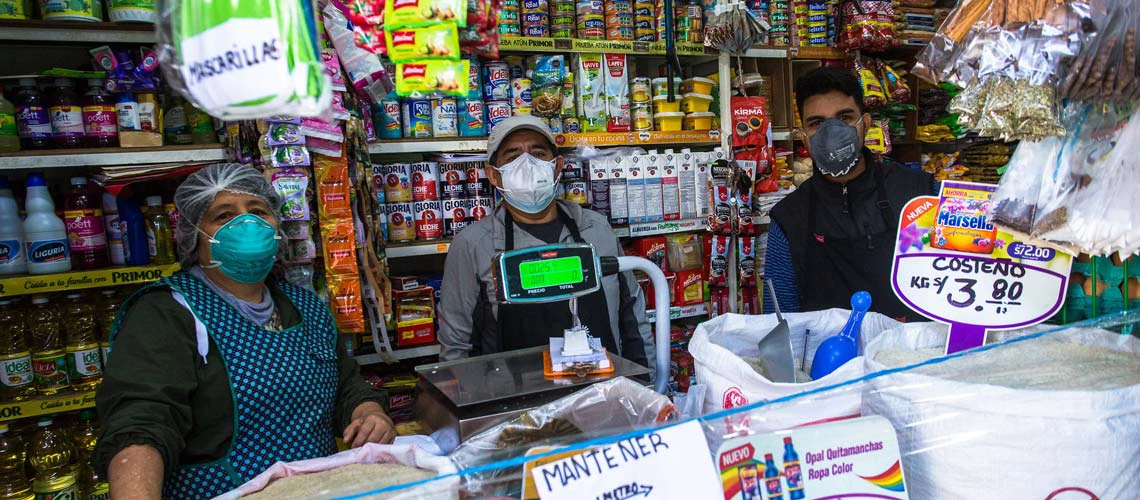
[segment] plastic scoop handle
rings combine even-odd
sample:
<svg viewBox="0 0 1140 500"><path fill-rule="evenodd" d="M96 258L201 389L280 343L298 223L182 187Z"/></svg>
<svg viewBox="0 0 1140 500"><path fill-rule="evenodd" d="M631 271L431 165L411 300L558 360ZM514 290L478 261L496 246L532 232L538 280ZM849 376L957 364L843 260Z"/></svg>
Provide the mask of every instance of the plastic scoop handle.
<svg viewBox="0 0 1140 500"><path fill-rule="evenodd" d="M839 335L857 341L861 328L861 324L872 303L871 295L865 291L859 291L852 295L851 302L852 312Z"/></svg>

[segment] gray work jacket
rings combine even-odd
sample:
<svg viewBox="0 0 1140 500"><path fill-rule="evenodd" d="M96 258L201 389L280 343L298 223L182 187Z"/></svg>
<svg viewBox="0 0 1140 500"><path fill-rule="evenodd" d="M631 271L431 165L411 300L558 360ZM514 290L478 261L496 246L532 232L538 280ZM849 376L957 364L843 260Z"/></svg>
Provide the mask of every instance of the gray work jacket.
<svg viewBox="0 0 1140 500"><path fill-rule="evenodd" d="M439 340L442 346L441 360L452 360L480 354L489 354L497 351L499 335L496 321L498 309L491 269L492 257L505 249L504 208L500 204L492 215L462 230L454 239L447 254L438 313L439 325ZM603 278L602 284L609 310L610 325L621 356L655 369L655 348L651 324L647 318L645 298L632 273L626 272ZM594 245L599 256L623 256L618 240L604 215L558 199L560 206L577 223L582 239ZM526 248L546 244L525 231L515 228L515 248ZM632 340L639 337L644 346L644 352L621 352L626 339ZM573 242L569 230L563 227L560 242Z"/></svg>

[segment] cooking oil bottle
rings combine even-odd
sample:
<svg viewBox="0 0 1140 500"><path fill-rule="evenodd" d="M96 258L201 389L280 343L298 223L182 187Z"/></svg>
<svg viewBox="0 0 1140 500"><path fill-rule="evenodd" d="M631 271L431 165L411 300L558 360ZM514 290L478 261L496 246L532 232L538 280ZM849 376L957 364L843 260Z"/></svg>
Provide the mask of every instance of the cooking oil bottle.
<svg viewBox="0 0 1140 500"><path fill-rule="evenodd" d="M102 380L102 366L100 346L94 307L86 301L81 293L72 293L67 296L67 302L65 310L67 366L71 386L75 389L81 391L94 390Z"/></svg>
<svg viewBox="0 0 1140 500"><path fill-rule="evenodd" d="M26 450L24 442L14 433L10 431L7 424L0 424L0 500L31 500L35 498L31 488L31 483L25 472Z"/></svg>
<svg viewBox="0 0 1140 500"><path fill-rule="evenodd" d="M73 431L73 440L79 458L77 484L80 496L78 500L107 500L109 496L109 486L106 480L96 473L91 463L91 459L96 448L99 432L93 408L80 411L78 427Z"/></svg>
<svg viewBox="0 0 1140 500"><path fill-rule="evenodd" d="M65 342L60 323L60 314L50 305L46 296L38 295L32 298L32 307L26 317L27 329L30 335L35 386L40 395L50 395L55 394L69 387L69 379L67 369Z"/></svg>
<svg viewBox="0 0 1140 500"><path fill-rule="evenodd" d="M73 466L75 455L72 443L66 438L66 434L53 428L53 421L49 417L38 421L38 430L33 436L27 450L28 459L35 472L33 483L33 489L36 498L69 499L77 496L76 477Z"/></svg>
<svg viewBox="0 0 1140 500"><path fill-rule="evenodd" d="M164 209L161 196L147 196L146 201L147 208L145 214L146 235L151 264L166 265L174 263L176 259L173 244L173 234L167 213Z"/></svg>
<svg viewBox="0 0 1140 500"><path fill-rule="evenodd" d="M0 299L0 402L19 401L35 396L35 389L30 350L26 340L26 330L24 316L20 310L15 308L11 299Z"/></svg>
<svg viewBox="0 0 1140 500"><path fill-rule="evenodd" d="M101 292L102 300L99 307L97 319L99 323L100 333L100 345L102 352L102 359L104 368L106 367L110 351L110 346L111 330L115 319L122 302L115 289L106 289Z"/></svg>

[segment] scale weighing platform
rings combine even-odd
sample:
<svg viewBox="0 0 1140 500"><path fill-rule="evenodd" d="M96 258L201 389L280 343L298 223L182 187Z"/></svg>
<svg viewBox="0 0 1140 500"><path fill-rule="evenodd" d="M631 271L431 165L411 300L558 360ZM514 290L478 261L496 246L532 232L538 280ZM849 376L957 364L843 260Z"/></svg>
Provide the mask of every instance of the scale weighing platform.
<svg viewBox="0 0 1140 500"><path fill-rule="evenodd" d="M634 257L598 257L592 245L584 243L567 243L509 251L496 255L491 266L496 286L496 298L501 303L533 303L566 302L572 316L572 326L560 337L551 338L549 345L415 367L420 378L414 418L433 431L454 429L460 442L519 413L558 399L589 385L618 377L627 377L649 386L650 369L606 351L581 323L577 314L577 298L598 291L603 277L631 270L643 271L654 281L657 303L668 303L668 289L663 272L651 261ZM663 392L669 368L667 347L656 352L657 392ZM669 326L668 315L657 315L655 344L668 346Z"/></svg>

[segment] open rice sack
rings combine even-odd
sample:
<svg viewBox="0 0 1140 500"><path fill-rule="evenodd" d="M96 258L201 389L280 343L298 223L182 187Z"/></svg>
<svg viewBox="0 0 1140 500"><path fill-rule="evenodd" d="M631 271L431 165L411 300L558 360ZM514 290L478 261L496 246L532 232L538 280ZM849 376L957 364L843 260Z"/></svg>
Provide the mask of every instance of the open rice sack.
<svg viewBox="0 0 1140 500"><path fill-rule="evenodd" d="M864 373L862 358L857 356L822 379L793 384L772 382L761 373L758 343L778 324L775 315L747 315L725 314L699 325L690 343L689 349L695 361L697 382L707 386L704 407L706 413L717 412L758 402L776 399L858 378ZM765 418L752 429L759 432L772 431L841 418L859 416L860 396L858 391L834 391L823 397L814 399L809 406L783 405L765 412ZM842 308L823 311L784 314L790 328L793 356L797 371L797 380L807 380L814 354L824 339L841 331L851 312ZM859 338L860 352L866 343L883 332L901 325L897 321L876 313L867 313L862 322Z"/></svg>
<svg viewBox="0 0 1140 500"><path fill-rule="evenodd" d="M1038 328L990 333L988 346L943 357L948 328L940 324L909 324L880 335L866 347L865 358L868 381L863 397L863 414L878 414L888 419L897 433L906 477L906 486L911 498L990 498L999 490L1002 498L1071 498L1056 496L1064 492L1088 494L1079 498L1136 498L1140 488L1140 339L1106 329L1140 322L1140 313L1135 312L1058 328Z"/></svg>
<svg viewBox="0 0 1140 500"><path fill-rule="evenodd" d="M294 0L159 0L157 7L162 19L157 28L159 62L170 85L199 108L218 118L228 120L265 118L274 115L316 116L327 108L332 100L330 82L325 74L317 43L316 19L311 2Z"/></svg>
<svg viewBox="0 0 1140 500"><path fill-rule="evenodd" d="M369 443L359 448L349 450L327 457L288 463L279 462L238 488L214 499L225 500L247 499L252 500L303 500L329 499L365 493L368 500L445 500L458 498L459 477L446 475L456 472L456 467L445 457L435 456L417 446L401 445L384 445ZM442 475L446 477L429 480ZM376 490L386 490L372 494Z"/></svg>

